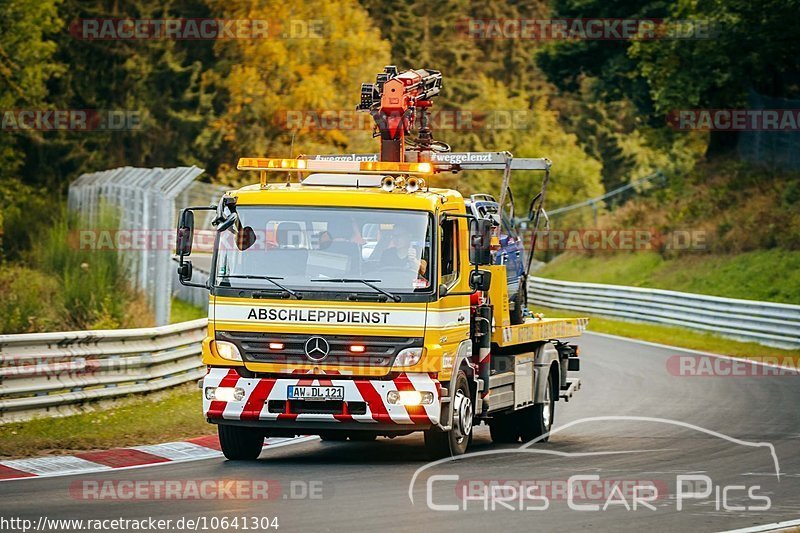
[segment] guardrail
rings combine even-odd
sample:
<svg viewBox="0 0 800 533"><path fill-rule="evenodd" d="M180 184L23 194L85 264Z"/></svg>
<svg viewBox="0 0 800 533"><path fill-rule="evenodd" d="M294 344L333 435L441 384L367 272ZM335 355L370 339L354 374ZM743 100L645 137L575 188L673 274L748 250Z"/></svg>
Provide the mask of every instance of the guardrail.
<svg viewBox="0 0 800 533"><path fill-rule="evenodd" d="M529 304L533 309L538 304L549 307L579 311L593 314L661 324L681 326L735 339L781 348L800 348L800 305L795 305L719 297L665 290L590 283L581 283L531 277L528 283Z"/></svg>
<svg viewBox="0 0 800 533"><path fill-rule="evenodd" d="M0 335L0 424L40 416L53 416L74 413L81 404L137 393L152 392L202 378L206 368L200 364L200 342L206 336L207 318L188 322L151 328L10 335ZM539 305L647 322L681 326L766 345L784 348L800 348L800 306L747 300L725 298L664 290L562 281L531 277L528 285L531 308Z"/></svg>
<svg viewBox="0 0 800 533"><path fill-rule="evenodd" d="M51 416L75 413L77 406L86 402L115 398L130 394L156 391L202 378L206 368L200 364L200 342L206 336L207 318L193 321L154 328L5 335L0 335L0 423L28 419L38 416Z"/></svg>

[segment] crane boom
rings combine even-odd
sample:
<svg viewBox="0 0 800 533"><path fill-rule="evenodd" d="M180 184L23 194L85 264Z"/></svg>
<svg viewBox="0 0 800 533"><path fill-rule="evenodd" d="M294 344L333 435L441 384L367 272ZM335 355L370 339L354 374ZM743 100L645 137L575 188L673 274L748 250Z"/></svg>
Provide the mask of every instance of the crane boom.
<svg viewBox="0 0 800 533"><path fill-rule="evenodd" d="M409 70L400 73L396 66L386 66L383 73L378 73L375 84L363 83L361 90L361 101L356 110L369 111L376 123L377 134L381 140L380 160L402 162L406 151L406 138L418 118L420 126L417 142L419 151L429 150L432 136L429 126L427 113L432 104L431 98L439 94L442 87L442 76L440 71L427 69Z"/></svg>

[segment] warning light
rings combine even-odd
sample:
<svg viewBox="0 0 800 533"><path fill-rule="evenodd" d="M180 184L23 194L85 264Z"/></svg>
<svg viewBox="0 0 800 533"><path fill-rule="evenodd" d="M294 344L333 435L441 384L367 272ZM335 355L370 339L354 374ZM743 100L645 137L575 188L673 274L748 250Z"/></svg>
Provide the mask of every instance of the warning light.
<svg viewBox="0 0 800 533"><path fill-rule="evenodd" d="M237 165L237 169L242 170L306 170L308 161L299 159L281 159L259 158L240 158Z"/></svg>
<svg viewBox="0 0 800 533"><path fill-rule="evenodd" d="M356 161L344 161L305 159L286 159L245 157L238 160L237 170L278 171L308 171L338 173L393 174L432 174L434 170L433 165L429 162L414 163L410 162Z"/></svg>
<svg viewBox="0 0 800 533"><path fill-rule="evenodd" d="M427 162L417 163L390 162L372 161L361 161L359 170L363 172L384 173L428 174L433 172L432 164Z"/></svg>

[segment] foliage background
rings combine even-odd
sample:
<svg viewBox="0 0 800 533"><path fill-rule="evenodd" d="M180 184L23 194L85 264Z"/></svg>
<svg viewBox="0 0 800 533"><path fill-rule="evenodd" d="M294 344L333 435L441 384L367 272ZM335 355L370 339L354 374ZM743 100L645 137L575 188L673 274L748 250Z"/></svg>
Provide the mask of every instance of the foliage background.
<svg viewBox="0 0 800 533"><path fill-rule="evenodd" d="M435 108L450 111L523 113L527 120L516 129L440 130L434 134L457 150L509 150L519 157L548 157L555 162L548 202L550 209L584 200L660 169L669 177L667 190L645 196L600 223L668 226L691 224L712 229L715 253L800 246L796 231L783 231L789 224L797 228L798 176L746 167L737 160L735 134L677 132L667 127L666 116L672 109L742 107L749 91L777 98L800 98L800 40L795 25L800 8L796 0L678 0L674 2L621 0L407 1L389 4L382 0L226 0L0 0L0 111L28 109L130 110L141 115L141 128L129 131L79 132L1 131L0 138L0 278L7 331L126 324L124 309L141 299L117 281L113 260L72 256L57 243L70 223L62 209L69 182L82 173L123 166L164 167L193 164L207 169L204 179L238 185L244 177L232 170L241 155L287 156L319 152L374 151L376 144L369 131L285 127L280 117L290 110L352 112L359 97L360 82L371 82L384 65L442 70L445 82ZM641 41L538 41L502 38L474 39L462 31L466 19L548 18L655 18L706 21L714 26L713 38ZM69 26L83 18L211 18L318 21L323 32L314 38L205 40L77 40ZM480 190L497 191L498 177L476 173L462 178L441 177L439 183L469 193ZM515 185L515 196L523 206L538 188L540 176L524 175ZM594 223L590 213L578 211L558 223L582 228ZM91 297L81 298L72 287L93 280Z"/></svg>

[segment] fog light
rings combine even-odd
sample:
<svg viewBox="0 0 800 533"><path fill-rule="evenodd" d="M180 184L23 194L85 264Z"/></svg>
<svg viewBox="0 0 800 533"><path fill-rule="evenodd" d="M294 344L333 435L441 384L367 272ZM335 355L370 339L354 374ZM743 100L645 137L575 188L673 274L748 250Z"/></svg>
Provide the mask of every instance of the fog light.
<svg viewBox="0 0 800 533"><path fill-rule="evenodd" d="M206 399L214 401L231 402L239 402L245 397L245 393L244 389L237 387L207 387L205 390L205 395Z"/></svg>
<svg viewBox="0 0 800 533"><path fill-rule="evenodd" d="M418 405L427 405L432 404L434 400L434 396L432 392L424 391L390 391L387 395L387 400L390 404L395 405L413 406Z"/></svg>

